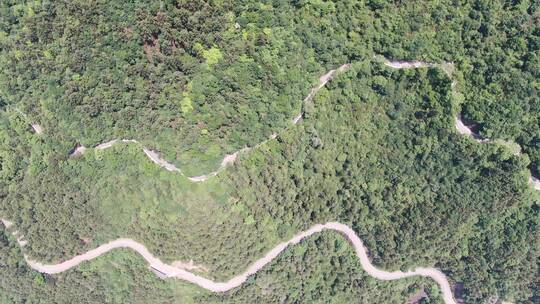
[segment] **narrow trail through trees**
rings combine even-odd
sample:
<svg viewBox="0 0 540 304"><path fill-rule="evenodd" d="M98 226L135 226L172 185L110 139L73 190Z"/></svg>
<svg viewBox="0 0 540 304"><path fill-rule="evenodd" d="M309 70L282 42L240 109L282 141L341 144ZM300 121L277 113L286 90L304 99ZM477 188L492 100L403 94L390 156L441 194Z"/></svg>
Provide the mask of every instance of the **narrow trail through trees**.
<svg viewBox="0 0 540 304"><path fill-rule="evenodd" d="M292 124L295 125L300 121L304 114L303 109L304 104L311 102L318 91L322 88L337 75L347 70L350 66L350 64L345 64L338 68L330 71L319 78L319 82L316 87L312 88L307 97L303 100L302 107L299 114L292 120ZM253 148L257 147L264 143L277 137L277 133L273 133L269 138L262 142L257 144L253 147L245 147L231 154L225 155L217 170L211 172L203 175L190 177L186 176L187 179L193 182L201 182L205 181L211 177L215 176L227 166L235 162L236 158L240 153L248 151ZM180 168L160 157L158 152L145 147L141 145L142 150L151 161L171 172L177 172L184 175ZM110 148L119 143L131 143L140 144L137 140L131 139L115 139L96 145L93 149L98 150L102 150ZM70 155L73 156L78 156L84 154L89 149L83 146L77 146ZM34 128L37 133L41 133L41 127L39 132Z"/></svg>
<svg viewBox="0 0 540 304"><path fill-rule="evenodd" d="M245 147L230 154L225 155L218 168L214 171L198 176L186 176L181 170L173 164L160 157L158 152L143 146L136 139L114 139L94 146L93 149L98 150L102 150L110 148L119 143L132 143L140 145L142 150L147 157L157 165L169 171L178 173L184 176L191 182L203 182L217 175L229 165L233 164L240 153L246 152L263 144L277 137L277 133L273 133L269 138L259 143L252 147ZM439 64L420 61L408 61L390 60L382 56L375 55L374 59L381 62L386 66L396 69L437 68L443 69L450 79L452 77L452 73L454 66L453 62L446 62ZM350 68L350 63L346 63L336 69L331 70L320 77L317 86L313 87L308 95L304 99L299 114L292 119L292 125L296 125L303 117L304 113L304 106L312 101L317 92L336 76L346 71ZM488 143L493 141L483 138L478 134L474 133L463 121L459 113L455 119L455 127L459 133L470 137L480 143ZM84 154L89 148L79 145L72 150L70 156L79 156ZM540 180L532 175L529 179L530 184L535 190L540 190ZM36 123L32 123L31 126L37 134L42 134L43 130L41 126ZM451 85L453 90L457 84L454 80Z"/></svg>

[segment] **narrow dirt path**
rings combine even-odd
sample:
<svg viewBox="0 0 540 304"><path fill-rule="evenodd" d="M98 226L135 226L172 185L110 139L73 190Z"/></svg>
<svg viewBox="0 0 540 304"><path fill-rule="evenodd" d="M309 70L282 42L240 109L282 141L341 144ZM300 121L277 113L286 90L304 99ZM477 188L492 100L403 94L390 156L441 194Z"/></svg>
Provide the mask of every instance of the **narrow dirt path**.
<svg viewBox="0 0 540 304"><path fill-rule="evenodd" d="M112 140L99 144L98 145L94 147L94 149L99 150L103 150L111 147L115 145L118 141L119 140L116 139Z"/></svg>
<svg viewBox="0 0 540 304"><path fill-rule="evenodd" d="M537 178L533 176L531 176L529 181L530 183L535 189L540 190L540 179Z"/></svg>
<svg viewBox="0 0 540 304"><path fill-rule="evenodd" d="M151 268L167 277L180 279L197 285L212 292L225 292L240 286L246 281L248 277L254 274L271 262L289 246L297 244L306 238L325 230L329 230L341 233L345 236L353 247L363 269L371 276L377 279L386 281L418 276L428 277L434 280L439 286L446 304L456 304L450 285L445 275L439 270L435 268L426 268L420 267L406 272L398 271L387 271L379 269L372 264L368 257L365 246L353 229L341 223L335 222L329 222L325 224L318 224L305 231L299 233L290 239L277 245L264 256L253 263L242 273L225 282L216 282L169 264L164 263L153 255L149 251L144 245L128 238L121 238L102 245L85 253L58 264L47 265L32 260L25 256L25 260L31 268L42 273L55 274L66 271L84 262L98 257L107 252L117 248L129 248L141 255L149 264ZM7 227L10 222L3 220Z"/></svg>
<svg viewBox="0 0 540 304"><path fill-rule="evenodd" d="M293 125L296 125L303 117L304 113L303 108L306 104L311 103L314 97L320 89L321 89L330 81L339 74L343 73L350 68L350 64L343 64L343 65L336 69L331 70L319 78L319 84L313 88L303 101L302 108L300 112L292 121Z"/></svg>
<svg viewBox="0 0 540 304"><path fill-rule="evenodd" d="M34 130L36 134L41 134L43 133L43 129L40 125L36 123L32 123L31 126L33 130Z"/></svg>
<svg viewBox="0 0 540 304"><path fill-rule="evenodd" d="M488 139L483 138L478 134L473 132L471 128L464 124L461 114L458 114L455 119L455 126L458 132L459 133L474 139L476 141L480 143L487 143L491 141Z"/></svg>
<svg viewBox="0 0 540 304"><path fill-rule="evenodd" d="M455 125L458 132L459 133L463 135L473 137L473 133L474 134L471 129L464 124L462 120L461 115L458 115L455 119Z"/></svg>
<svg viewBox="0 0 540 304"><path fill-rule="evenodd" d="M148 148L143 148L143 151L150 160L169 171L174 172L181 172L179 168L161 158L160 158L158 153L152 150L146 149Z"/></svg>
<svg viewBox="0 0 540 304"><path fill-rule="evenodd" d="M397 69L406 69L415 68L430 67L434 67L437 65L436 64L419 61L394 61L386 60L384 65Z"/></svg>
<svg viewBox="0 0 540 304"><path fill-rule="evenodd" d="M228 166L234 163L237 157L241 152L245 152L251 149L250 147L246 147L229 154L225 155L217 170L211 172L203 175L190 177L186 176L191 182L202 182L216 175ZM337 75L347 70L350 66L350 64L344 64L338 68L329 71L319 78L319 83L314 87L303 101L302 107L307 103L311 102L318 91L322 88ZM153 162L169 171L183 174L181 170L173 164L160 157L158 152L147 148L143 146L142 149L146 156ZM120 142L129 143L140 143L136 140L132 139L115 139L96 145L93 149L102 150L110 148ZM86 152L87 148L83 146L77 146L69 156L78 156L83 154ZM300 121L303 116L303 110L301 110L299 114L292 120L292 124L295 125ZM254 146L255 147L260 145L269 140L277 138L277 134L273 133L268 139Z"/></svg>
<svg viewBox="0 0 540 304"><path fill-rule="evenodd" d="M153 162L171 172L177 172L183 175L192 182L203 182L217 175L229 165L233 164L239 154L250 150L250 147L246 147L231 154L225 155L220 165L217 170L202 175L189 177L184 175L180 168L160 157L158 152L147 148L143 146L142 149L146 156ZM409 69L429 67L435 67L443 69L451 79L454 68L453 62L446 62L439 64L420 61L410 61L390 60L381 56L374 56L375 60L382 62L386 66L396 69ZM312 101L317 92L336 76L349 68L351 64L344 64L338 68L331 70L320 77L317 86L313 87L308 95L303 101L300 113L292 119L292 124L295 125L302 119L304 114L303 107ZM465 125L460 114L455 119L455 127L460 134L468 136L480 143L488 143L493 141L481 137ZM111 147L120 142L140 144L137 140L131 139L115 139L96 145L93 149L103 150ZM77 146L69 156L79 156L85 153L87 148L83 146ZM540 183L537 178L532 177L529 182L535 189L540 190ZM39 124L34 123L31 125L37 134L41 134L43 130ZM277 134L273 133L269 138L251 148L254 148L263 144L267 141L276 138ZM454 88L457 82L453 81L450 87Z"/></svg>

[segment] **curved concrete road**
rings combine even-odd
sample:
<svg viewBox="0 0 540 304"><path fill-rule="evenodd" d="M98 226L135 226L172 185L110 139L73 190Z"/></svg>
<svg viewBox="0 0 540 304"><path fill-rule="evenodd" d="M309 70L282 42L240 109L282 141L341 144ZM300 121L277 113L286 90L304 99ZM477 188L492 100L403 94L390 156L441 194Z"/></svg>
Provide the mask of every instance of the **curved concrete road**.
<svg viewBox="0 0 540 304"><path fill-rule="evenodd" d="M476 141L480 143L487 143L491 141L488 139L483 138L478 134L473 132L471 128L469 127L463 122L461 114L458 114L455 119L455 126L458 132L459 133L474 139Z"/></svg>
<svg viewBox="0 0 540 304"><path fill-rule="evenodd" d="M533 176L532 175L529 179L529 183L537 190L540 190L540 179L537 178Z"/></svg>
<svg viewBox="0 0 540 304"><path fill-rule="evenodd" d="M54 274L66 271L81 263L98 257L103 254L116 248L129 248L137 252L149 263L151 268L167 277L172 277L190 282L210 291L217 292L225 292L240 286L251 276L268 264L284 251L289 246L297 244L306 238L325 230L332 230L345 235L353 247L363 269L371 276L380 280L396 280L416 276L430 277L439 285L445 304L456 304L450 285L445 275L438 269L421 267L406 272L396 271L391 272L379 269L372 264L368 257L365 246L353 229L343 224L336 222L329 222L323 225L318 224L305 231L299 233L287 241L277 245L264 256L253 263L242 273L225 282L216 282L182 269L166 264L151 254L144 245L128 238L123 238L112 241L61 263L52 265L46 265L32 260L25 256L28 265L35 270L43 273Z"/></svg>
<svg viewBox="0 0 540 304"><path fill-rule="evenodd" d="M459 133L473 139L479 143L492 143L491 139L483 138L478 134L474 133L468 126L466 126L462 120L461 115L458 115L455 120L455 126L458 132ZM536 190L540 190L540 179L534 176L529 176L529 184ZM516 155L521 155L521 148L518 144L518 150ZM500 143L506 143L506 145L513 144L509 142L500 141Z"/></svg>
<svg viewBox="0 0 540 304"><path fill-rule="evenodd" d="M34 130L36 134L41 134L43 133L43 129L40 125L36 123L32 123L31 126L33 130Z"/></svg>

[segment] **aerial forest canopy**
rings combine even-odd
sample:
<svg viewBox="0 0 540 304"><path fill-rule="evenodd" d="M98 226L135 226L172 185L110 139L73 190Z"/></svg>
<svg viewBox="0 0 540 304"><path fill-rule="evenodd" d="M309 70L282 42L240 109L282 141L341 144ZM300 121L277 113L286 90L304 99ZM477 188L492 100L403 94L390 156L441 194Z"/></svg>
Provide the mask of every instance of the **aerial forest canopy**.
<svg viewBox="0 0 540 304"><path fill-rule="evenodd" d="M480 303L499 299L519 303L537 303L540 299L538 269L540 192L529 186L528 178L540 175L540 3L536 1L224 1L105 1L101 0L31 1L0 1L0 218L9 219L27 243L22 249L5 226L0 234L0 303L254 303L404 303L422 288L429 295L422 303L441 303L439 286L428 278L411 278L390 282L380 281L363 272L347 239L334 232L319 233L290 248L240 287L219 295L175 279L162 280L149 271L144 260L129 250L116 250L60 274L46 275L28 268L23 255L51 265L118 238L133 238L165 262L194 260L202 276L226 282L280 242L317 223L336 221L349 225L363 240L375 265L392 271L434 266L444 272L453 286L462 286L465 303ZM460 114L481 137L519 144L520 154L496 142L481 144L456 132L454 122ZM303 102L322 75L345 64L351 65L315 93L311 102ZM429 68L397 69L386 66L380 58L434 63ZM241 150L235 162L204 182L195 183L187 178L217 171L225 156ZM152 162L140 147L154 151L181 171L166 170ZM92 148L114 139L134 140L138 143L120 141L106 150ZM304 115L298 123L291 123L300 111ZM84 146L87 152L74 153Z"/></svg>

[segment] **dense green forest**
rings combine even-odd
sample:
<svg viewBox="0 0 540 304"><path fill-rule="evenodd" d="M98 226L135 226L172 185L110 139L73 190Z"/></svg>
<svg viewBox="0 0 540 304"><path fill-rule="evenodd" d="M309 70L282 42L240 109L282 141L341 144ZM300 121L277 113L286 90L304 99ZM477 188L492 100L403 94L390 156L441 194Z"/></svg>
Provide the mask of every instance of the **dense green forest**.
<svg viewBox="0 0 540 304"><path fill-rule="evenodd" d="M540 194L527 185L528 174L540 172L539 2L522 1L286 1L43 1L25 2L10 0L0 2L0 216L12 220L28 242L23 251L34 259L56 263L118 237L130 237L141 242L164 261L193 260L209 269L205 276L225 281L275 245L311 224L334 220L350 225L364 239L375 265L392 270L434 265L448 275L451 283L463 283L466 303L483 302L493 297L520 303L538 302L538 231ZM436 285L426 278L382 283L364 274L342 236L325 232L291 248L242 287L222 295L212 295L182 282L158 280L139 257L128 251L114 252L59 275L42 275L28 269L12 239L2 233L0 298L5 302L66 303L71 300L90 303L138 301L142 303L199 302L340 302L377 303L402 302L423 286L435 304L440 301ZM241 156L236 164L204 183L194 183L149 161L137 146L125 144L71 158L68 154L78 143L89 147L114 138L132 138L159 152L190 176L214 171L225 154L260 142L276 131L278 137ZM455 63L456 88L451 90L451 79L440 69L393 70L372 59L375 54L397 59ZM499 144L480 145L454 131L454 117L461 111L484 137L516 141L523 149L521 157ZM350 62L353 66L318 92L312 104L305 104L302 123L291 125L309 91L326 71ZM39 123L45 132L38 135L31 131L30 123Z"/></svg>

